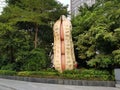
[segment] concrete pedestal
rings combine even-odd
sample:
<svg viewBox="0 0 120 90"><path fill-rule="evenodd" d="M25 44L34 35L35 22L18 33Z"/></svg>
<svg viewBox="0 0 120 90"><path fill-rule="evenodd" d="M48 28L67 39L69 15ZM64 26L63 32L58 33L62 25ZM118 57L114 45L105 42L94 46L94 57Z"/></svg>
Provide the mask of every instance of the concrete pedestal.
<svg viewBox="0 0 120 90"><path fill-rule="evenodd" d="M120 68L116 68L118 69L114 69L115 75L116 84L120 84Z"/></svg>

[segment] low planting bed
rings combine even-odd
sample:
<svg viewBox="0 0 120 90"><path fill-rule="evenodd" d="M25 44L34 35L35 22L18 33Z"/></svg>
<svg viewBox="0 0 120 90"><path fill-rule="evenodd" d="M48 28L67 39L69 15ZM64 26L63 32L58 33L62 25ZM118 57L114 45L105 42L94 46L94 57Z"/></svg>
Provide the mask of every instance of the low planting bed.
<svg viewBox="0 0 120 90"><path fill-rule="evenodd" d="M12 79L17 80L29 81L34 82L46 83L59 84L72 85L76 85L93 86L113 86L111 87L115 86L114 75L109 73L108 71L102 71L93 69L87 70L89 69L75 70L69 71L65 71L62 73L56 72L58 71L52 70L51 69L49 70L33 71L24 71L16 72L14 71L0 70L0 78Z"/></svg>

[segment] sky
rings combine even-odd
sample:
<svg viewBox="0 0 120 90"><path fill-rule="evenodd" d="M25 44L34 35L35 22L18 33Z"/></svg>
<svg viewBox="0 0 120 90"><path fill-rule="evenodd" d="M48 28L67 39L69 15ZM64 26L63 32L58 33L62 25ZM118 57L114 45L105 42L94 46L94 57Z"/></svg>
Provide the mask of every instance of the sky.
<svg viewBox="0 0 120 90"><path fill-rule="evenodd" d="M68 4L69 5L68 10L70 10L70 0L56 0L62 3L63 5L67 5Z"/></svg>
<svg viewBox="0 0 120 90"><path fill-rule="evenodd" d="M0 15L3 10L3 8L6 4L4 1L6 0L0 0Z"/></svg>
<svg viewBox="0 0 120 90"><path fill-rule="evenodd" d="M69 5L68 10L70 10L70 0L56 0L62 3L64 5ZM2 11L1 7L0 9L0 13ZM1 1L6 1L4 0L0 0Z"/></svg>
<svg viewBox="0 0 120 90"><path fill-rule="evenodd" d="M70 0L56 0L59 1L65 5L70 3Z"/></svg>

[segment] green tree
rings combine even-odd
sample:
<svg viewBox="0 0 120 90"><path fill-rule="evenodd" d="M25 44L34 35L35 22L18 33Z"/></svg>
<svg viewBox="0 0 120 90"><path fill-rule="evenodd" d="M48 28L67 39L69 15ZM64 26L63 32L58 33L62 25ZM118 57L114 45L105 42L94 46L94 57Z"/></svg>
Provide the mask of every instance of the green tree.
<svg viewBox="0 0 120 90"><path fill-rule="evenodd" d="M18 58L20 57L19 54L20 52L24 52L25 53L31 49L29 48L33 46L31 43L30 35L26 32L21 30L17 30L17 28L15 27L10 27L12 26L6 23L0 23L0 58L1 56L0 61L0 65L1 63L0 67L3 69L14 69L16 68L15 63L16 63ZM11 68L9 67L10 65L11 67Z"/></svg>
<svg viewBox="0 0 120 90"><path fill-rule="evenodd" d="M7 20L8 20L8 22L12 24L16 24L20 26L24 24L25 24L24 26L25 30L27 27L27 30L32 28L34 31L34 47L37 48L38 44L38 32L41 32L42 31L40 27L43 25L49 25L57 19L58 19L59 16L63 14L67 15L67 6L63 6L62 4L57 2L58 1L52 0L7 0L8 4L8 5L4 10L3 15L2 13L4 21ZM31 28L30 26L31 24Z"/></svg>
<svg viewBox="0 0 120 90"><path fill-rule="evenodd" d="M119 46L120 40L118 39L119 35L120 21L120 1L118 0L105 0L101 1L97 0L99 1L94 5L91 7L85 6L87 7L81 8L80 9L80 14L72 19L73 25L73 33L76 50L78 52L77 56L79 59L78 63L79 62L81 62L81 61L92 67L101 68L113 68L114 64L115 66L115 61L119 61L118 58L119 54L115 52L117 51L115 50L120 50L120 44ZM120 64L118 65L117 63L117 66L119 66ZM114 55L114 59L113 57Z"/></svg>
<svg viewBox="0 0 120 90"><path fill-rule="evenodd" d="M20 70L39 70L48 66L49 61L47 57L48 57L48 52L50 48L50 44L53 42L52 31L52 26L55 20L56 21L57 20L59 16L63 14L67 15L67 6L64 6L60 3L55 0L6 0L8 4L4 9L4 10L0 16L0 67L1 69ZM28 66L29 64L29 68Z"/></svg>

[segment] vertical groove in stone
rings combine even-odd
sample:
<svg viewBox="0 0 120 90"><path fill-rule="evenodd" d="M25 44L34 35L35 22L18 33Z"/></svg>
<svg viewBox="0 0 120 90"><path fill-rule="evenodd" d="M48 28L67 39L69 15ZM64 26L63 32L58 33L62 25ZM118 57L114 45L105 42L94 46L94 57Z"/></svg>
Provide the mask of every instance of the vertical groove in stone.
<svg viewBox="0 0 120 90"><path fill-rule="evenodd" d="M65 69L66 64L65 63L65 49L64 36L64 32L63 25L62 21L63 21L61 17L60 30L60 39L61 51L61 63L62 71L66 70Z"/></svg>

